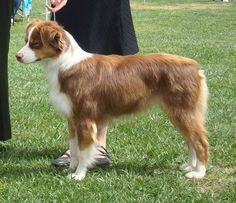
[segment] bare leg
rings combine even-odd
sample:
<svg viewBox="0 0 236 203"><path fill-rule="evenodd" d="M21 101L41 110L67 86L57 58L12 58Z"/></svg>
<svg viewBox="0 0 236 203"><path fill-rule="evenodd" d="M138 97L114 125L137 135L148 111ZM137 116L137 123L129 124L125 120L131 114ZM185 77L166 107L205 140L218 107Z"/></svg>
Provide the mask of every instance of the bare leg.
<svg viewBox="0 0 236 203"><path fill-rule="evenodd" d="M98 137L97 135L98 141L98 145L100 145L106 149L106 140L107 130L108 128L107 123L103 123L103 124L98 125ZM98 151L96 155L96 158L101 158L103 157L99 151Z"/></svg>

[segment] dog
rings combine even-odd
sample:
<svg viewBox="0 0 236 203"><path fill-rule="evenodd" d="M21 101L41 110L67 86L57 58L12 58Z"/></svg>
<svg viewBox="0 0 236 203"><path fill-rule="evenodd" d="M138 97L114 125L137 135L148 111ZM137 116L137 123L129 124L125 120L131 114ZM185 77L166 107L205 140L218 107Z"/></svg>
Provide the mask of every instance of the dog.
<svg viewBox="0 0 236 203"><path fill-rule="evenodd" d="M71 159L70 168L74 170L74 173L67 175L70 179L81 180L85 178L87 170L94 161L96 151L97 135L101 127L106 124L112 119L128 114L135 114L151 104L158 104L168 116L171 121L174 125L182 134L188 146L189 152L189 161L179 167L186 172L186 177L193 179L200 179L204 177L206 172L209 156L209 147L205 127L204 127L207 114L208 89L203 71L199 69L199 65L196 61L180 56L162 53L154 54L120 56L116 55L103 55L88 53L80 48L72 36L59 25L56 22L35 20L28 23L26 30L25 41L25 45L16 55L17 60L22 63L28 64L40 61L44 64L44 71L50 87L50 95L53 105L56 110L67 118L69 131L69 145L71 153Z"/></svg>

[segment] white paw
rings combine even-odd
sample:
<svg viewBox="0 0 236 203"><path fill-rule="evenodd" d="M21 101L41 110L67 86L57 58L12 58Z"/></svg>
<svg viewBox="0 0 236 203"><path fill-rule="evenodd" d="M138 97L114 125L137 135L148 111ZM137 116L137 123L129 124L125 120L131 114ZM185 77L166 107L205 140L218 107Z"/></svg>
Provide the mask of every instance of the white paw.
<svg viewBox="0 0 236 203"><path fill-rule="evenodd" d="M68 179L81 181L82 180L85 178L85 174L79 174L71 173L73 174L69 174L67 177Z"/></svg>
<svg viewBox="0 0 236 203"><path fill-rule="evenodd" d="M204 177L205 176L205 172L201 171L203 172L193 171L191 172L190 172L185 175L187 178L194 179L200 179Z"/></svg>
<svg viewBox="0 0 236 203"><path fill-rule="evenodd" d="M182 164L180 167L181 170L183 171L190 172L194 170L194 167L188 163L184 163L186 164Z"/></svg>

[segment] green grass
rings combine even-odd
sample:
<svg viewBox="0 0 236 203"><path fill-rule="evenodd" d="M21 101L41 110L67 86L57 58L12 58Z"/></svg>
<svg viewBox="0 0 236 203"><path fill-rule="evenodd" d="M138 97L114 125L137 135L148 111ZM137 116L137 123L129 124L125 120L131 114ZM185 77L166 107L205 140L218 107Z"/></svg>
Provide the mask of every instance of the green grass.
<svg viewBox="0 0 236 203"><path fill-rule="evenodd" d="M184 177L184 173L178 170L178 166L187 159L187 147L179 134L165 116L158 108L154 108L143 114L114 123L109 127L108 146L112 161L112 166L106 169L98 169L90 171L84 181L78 182L66 179L67 169L56 169L50 165L50 161L62 153L67 147L67 130L66 121L55 113L48 99L48 87L43 75L41 67L37 64L27 65L20 64L15 60L14 56L24 43L23 32L26 23L20 20L12 27L9 57L9 69L10 101L13 138L9 141L0 144L0 202L35 202L168 202L236 202L236 59L236 1L224 4L220 1L192 0L150 0L144 5L142 0L132 0L132 13L141 53L158 52L166 52L186 56L197 60L205 71L210 92L209 107L209 114L207 124L211 155L209 169L205 178L199 181L190 181ZM33 5L32 18L44 18L44 1L34 0Z"/></svg>

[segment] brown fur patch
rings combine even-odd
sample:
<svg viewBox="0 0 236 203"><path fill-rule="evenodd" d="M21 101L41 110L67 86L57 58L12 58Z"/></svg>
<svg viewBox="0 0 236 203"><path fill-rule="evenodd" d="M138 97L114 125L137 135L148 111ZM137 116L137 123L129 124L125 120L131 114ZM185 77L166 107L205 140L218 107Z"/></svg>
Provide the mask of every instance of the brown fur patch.
<svg viewBox="0 0 236 203"><path fill-rule="evenodd" d="M84 110L86 115L90 114L94 118L99 119L105 116L117 116L128 113L133 113L137 112L155 97L170 105L177 106L183 106L186 108L192 108L198 98L199 90L200 77L198 73L198 66L196 62L192 60L177 56L164 54L154 54L145 56L141 55L121 57L119 56L107 56L97 55L84 61L65 72L60 75L60 79L62 91L70 95L73 103L77 105L74 110L80 112L79 114L82 115Z"/></svg>

